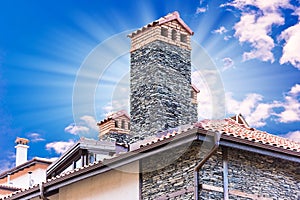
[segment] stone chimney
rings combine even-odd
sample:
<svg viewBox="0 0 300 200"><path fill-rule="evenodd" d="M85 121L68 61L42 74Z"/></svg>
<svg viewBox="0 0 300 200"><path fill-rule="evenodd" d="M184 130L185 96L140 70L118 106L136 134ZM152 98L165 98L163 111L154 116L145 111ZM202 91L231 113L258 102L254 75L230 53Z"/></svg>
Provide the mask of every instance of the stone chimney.
<svg viewBox="0 0 300 200"><path fill-rule="evenodd" d="M197 107L191 94L192 87L191 82L191 47L190 38L194 33L183 21L180 17L178 12L173 12L151 23L132 33L128 36L131 40L131 45L130 88L131 92L130 97L130 106L131 124L130 133L134 136L133 140L141 140L149 136L155 136L160 131L196 122L197 120Z"/></svg>
<svg viewBox="0 0 300 200"><path fill-rule="evenodd" d="M27 145L29 142L29 140L24 138L21 138L17 137L17 140L16 138L15 142L17 145L15 146L16 150L16 166L18 166L26 162L27 162L27 153L29 146Z"/></svg>

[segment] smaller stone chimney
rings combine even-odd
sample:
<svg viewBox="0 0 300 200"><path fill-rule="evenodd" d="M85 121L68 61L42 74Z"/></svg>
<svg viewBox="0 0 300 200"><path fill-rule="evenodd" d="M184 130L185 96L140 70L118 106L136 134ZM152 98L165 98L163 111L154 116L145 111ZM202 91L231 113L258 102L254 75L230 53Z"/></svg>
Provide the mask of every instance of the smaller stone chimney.
<svg viewBox="0 0 300 200"><path fill-rule="evenodd" d="M15 142L17 145L15 146L16 150L16 166L18 166L26 162L27 162L27 153L29 146L27 145L29 142L29 140L24 138L21 138L17 137L17 140L16 138Z"/></svg>

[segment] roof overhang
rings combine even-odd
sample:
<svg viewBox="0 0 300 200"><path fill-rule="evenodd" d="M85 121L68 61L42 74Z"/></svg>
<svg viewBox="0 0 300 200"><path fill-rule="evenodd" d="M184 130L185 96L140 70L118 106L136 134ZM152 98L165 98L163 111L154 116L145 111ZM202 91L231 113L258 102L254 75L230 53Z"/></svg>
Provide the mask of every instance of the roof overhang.
<svg viewBox="0 0 300 200"><path fill-rule="evenodd" d="M90 141L86 139L82 139L76 143L70 148L58 159L49 166L47 170L47 177L57 170L58 169L66 166L73 162L75 160L79 159L83 151L89 150L89 151L98 153L109 152L115 151L115 147L114 143L110 142L102 141Z"/></svg>
<svg viewBox="0 0 300 200"><path fill-rule="evenodd" d="M0 185L0 190L9 191L10 192L14 192L19 190L22 188L19 188L7 185Z"/></svg>
<svg viewBox="0 0 300 200"><path fill-rule="evenodd" d="M206 141L213 142L213 132L198 128L193 128L178 134L173 137L166 138L147 145L143 146L136 150L122 154L110 159L106 159L102 162L87 166L84 167L54 178L43 184L44 190L46 194L53 194L57 192L59 188L63 187L68 185L97 175L139 160L162 152L194 141ZM247 142L243 139L235 138L226 135L222 135L220 141L220 147L228 147L258 153L258 154L270 156L300 163L300 153L278 148L279 147L270 147L259 143ZM31 188L13 195L10 199L29 199L38 196L40 191L38 185Z"/></svg>
<svg viewBox="0 0 300 200"><path fill-rule="evenodd" d="M4 178L5 177L9 174L11 175L20 171L26 168L28 168L37 164L44 164L49 165L53 162L51 161L46 159L34 158L33 159L26 162L13 168L6 171L0 174L0 179Z"/></svg>

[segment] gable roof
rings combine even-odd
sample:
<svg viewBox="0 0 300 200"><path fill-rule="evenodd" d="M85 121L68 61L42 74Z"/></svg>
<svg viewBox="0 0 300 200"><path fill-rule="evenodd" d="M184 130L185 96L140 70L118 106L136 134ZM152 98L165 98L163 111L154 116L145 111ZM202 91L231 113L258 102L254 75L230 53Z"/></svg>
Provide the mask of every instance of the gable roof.
<svg viewBox="0 0 300 200"><path fill-rule="evenodd" d="M13 175L11 174L17 173L22 170L26 168L28 168L35 165L39 163L42 164L50 165L53 162L49 159L42 158L36 157L33 158L33 159L26 162L13 168L1 173L0 175L0 179L5 178L8 174Z"/></svg>
<svg viewBox="0 0 300 200"><path fill-rule="evenodd" d="M250 127L246 120L245 119L242 115L242 113L241 115L240 113L236 115L231 117L230 118L234 120L238 123L244 125L249 128Z"/></svg>
<svg viewBox="0 0 300 200"><path fill-rule="evenodd" d="M180 17L179 13L176 10L175 12L167 14L167 15L146 25L139 29L128 35L129 38L133 37L143 31L151 27L164 24L173 20L177 20L180 25L191 35L195 34L194 33L189 27Z"/></svg>
<svg viewBox="0 0 300 200"><path fill-rule="evenodd" d="M76 143L64 153L63 154L60 158L55 161L48 167L47 172L47 177L57 170L62 171L68 167L74 161L81 156L81 151L86 150L92 151L95 152L115 152L116 148L114 143L112 142L106 141L102 141L84 138L80 138L80 140Z"/></svg>
<svg viewBox="0 0 300 200"><path fill-rule="evenodd" d="M101 173L107 172L113 168L122 166L138 160L155 154L165 150L170 149L183 144L189 143L195 140L205 140L205 136L213 136L212 132L217 132L221 133L220 145L232 147L229 145L234 143L233 148L246 148L251 147L252 152L260 153L290 160L300 163L300 143L295 142L290 140L248 127L242 124L237 123L236 121L230 118L220 120L203 120L193 125L186 126L182 129L179 127L160 133L160 136L156 138L151 138L139 143L137 147L128 152L116 155L114 157L79 168L63 173L47 180L42 187L48 188L48 190L56 190L66 185L71 184L80 180L94 176ZM13 193L3 198L17 199L27 196L34 197L40 194L40 185L36 185L29 188L20 190ZM279 154L266 154L271 151ZM235 145L237 144L241 145L239 147Z"/></svg>

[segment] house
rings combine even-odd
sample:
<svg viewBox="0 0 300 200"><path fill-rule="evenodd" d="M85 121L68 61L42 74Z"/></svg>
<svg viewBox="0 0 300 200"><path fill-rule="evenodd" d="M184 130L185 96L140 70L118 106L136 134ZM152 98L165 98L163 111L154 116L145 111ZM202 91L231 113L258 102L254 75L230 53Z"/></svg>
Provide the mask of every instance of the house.
<svg viewBox="0 0 300 200"><path fill-rule="evenodd" d="M186 130L169 132L161 137L151 141L147 141L138 148L129 152L116 155L112 158L90 164L51 178L46 182L15 193L7 198L12 199L37 199L39 195L48 199L172 199L193 199L197 193L199 199L228 199L226 195L232 199L297 199L299 195L299 178L300 144L268 133L246 127L229 118L222 120L204 120L195 124ZM214 143L215 136L220 134L220 139L218 143ZM199 173L195 171L199 165ZM199 193L194 192L196 187ZM207 159L207 155L212 156ZM196 173L198 178L194 178ZM195 185L198 180L199 184Z"/></svg>
<svg viewBox="0 0 300 200"><path fill-rule="evenodd" d="M278 199L300 199L300 144L250 127L241 115L219 120L208 120L196 121L197 113L194 98L191 94L190 69L191 65L190 58L190 38L193 34L190 28L183 22L178 13L174 12L151 23L129 35L132 41L131 52L131 107L130 132L132 136L128 143L129 147L127 152L116 153L105 159L95 161L71 170L62 171L49 177L45 182L15 192L3 199L84 199L89 200L104 199L155 199L159 200L174 199L261 199L265 200ZM81 148L73 147L60 159L76 156L72 152ZM61 166L65 162L57 162L57 167ZM116 128L112 122L110 127Z"/></svg>
<svg viewBox="0 0 300 200"><path fill-rule="evenodd" d="M80 140L69 149L58 159L51 164L47 169L47 179L51 178L71 170L77 169L87 165L92 164L95 162L101 161L105 158L110 157L116 153L116 147L115 142L105 141L99 141L85 138L81 138Z"/></svg>
<svg viewBox="0 0 300 200"><path fill-rule="evenodd" d="M15 142L17 145L15 146L16 150L16 165L15 167L4 172L0 174L0 197L4 196L21 189L27 188L34 185L46 180L46 170L48 166L53 162L48 159L35 157L31 160L27 161L27 152L29 140L24 138L17 138Z"/></svg>

